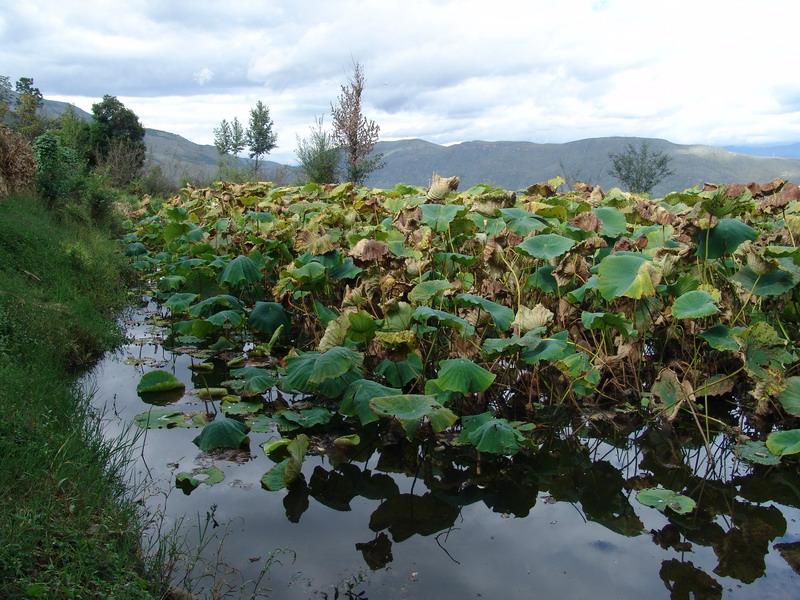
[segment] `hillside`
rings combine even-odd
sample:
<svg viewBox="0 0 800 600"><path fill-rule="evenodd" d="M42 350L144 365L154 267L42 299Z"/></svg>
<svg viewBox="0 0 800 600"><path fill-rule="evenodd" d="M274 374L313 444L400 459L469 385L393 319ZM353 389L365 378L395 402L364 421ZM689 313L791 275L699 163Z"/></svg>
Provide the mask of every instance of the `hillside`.
<svg viewBox="0 0 800 600"><path fill-rule="evenodd" d="M418 139L379 142L375 151L383 154L384 167L369 178L367 184L376 187L392 187L399 182L426 186L433 171L461 177L461 190L479 182L490 182L505 188L518 189L561 174L567 181L581 180L608 188L620 183L608 174L612 165L608 154L623 152L628 144L640 144L641 138L606 137L586 139L565 143L499 142L473 141L444 146ZM700 145L680 145L659 139L646 139L653 150L663 151L672 157L670 166L674 173L659 184L653 191L655 195L686 188L705 181L720 182L767 181L778 177L800 181L800 160L743 154L716 147ZM145 139L148 161L161 167L166 176L176 181L187 178L202 182L214 178L218 173L220 157L214 146L197 144L174 133L147 128ZM261 178L291 184L302 175L298 167L265 160ZM46 99L43 112L48 117L56 117L70 105ZM771 148L772 152L790 154L799 147L793 146ZM243 168L252 164L248 158L237 158L236 166ZM740 149L755 153L759 147L745 146ZM78 115L88 119L91 115L77 108Z"/></svg>
<svg viewBox="0 0 800 600"><path fill-rule="evenodd" d="M373 174L368 183L376 187L390 187L399 181L419 185L427 184L433 170L446 175L460 175L462 189L479 182L490 182L502 187L520 189L532 183L560 175L569 181L580 180L601 185L605 189L620 183L608 174L611 167L609 153L621 153L630 142L638 146L639 138L608 137L581 140L560 144L538 144L527 142L494 142L476 141L444 146L420 140L407 140L379 143L375 150L384 154L385 167ZM652 149L665 152L672 157L670 167L675 173L668 177L654 190L655 195L676 189L682 189L706 181L724 182L737 181L766 181L779 177L796 180L800 179L800 160L748 156L709 146L695 145L678 145L664 140L646 139Z"/></svg>

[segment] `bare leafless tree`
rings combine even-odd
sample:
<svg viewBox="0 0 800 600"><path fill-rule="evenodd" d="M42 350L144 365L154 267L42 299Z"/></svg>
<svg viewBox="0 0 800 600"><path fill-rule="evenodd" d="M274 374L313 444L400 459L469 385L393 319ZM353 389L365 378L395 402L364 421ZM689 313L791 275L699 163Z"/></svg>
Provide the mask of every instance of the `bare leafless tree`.
<svg viewBox="0 0 800 600"><path fill-rule="evenodd" d="M333 121L333 139L337 146L343 151L346 162L346 179L355 183L362 183L370 173L382 167L381 155L372 155L372 151L378 140L380 128L378 124L364 116L362 110L362 96L365 85L364 71L360 63L354 61L352 77L348 83L342 86L336 105L331 105Z"/></svg>

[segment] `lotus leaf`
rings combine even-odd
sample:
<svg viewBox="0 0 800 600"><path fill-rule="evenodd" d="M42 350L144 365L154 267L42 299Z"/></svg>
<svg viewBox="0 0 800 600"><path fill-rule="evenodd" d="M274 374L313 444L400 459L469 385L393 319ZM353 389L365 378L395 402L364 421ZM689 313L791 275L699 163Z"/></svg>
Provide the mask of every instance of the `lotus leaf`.
<svg viewBox="0 0 800 600"><path fill-rule="evenodd" d="M200 434L193 439L193 443L199 447L202 451L207 452L217 449L223 449L228 448L235 449L240 447L249 442L247 435L248 428L239 420L223 417L215 420L205 426Z"/></svg>
<svg viewBox="0 0 800 600"><path fill-rule="evenodd" d="M459 392L465 394L484 391L490 387L496 376L484 368L465 358L458 358L441 361L437 379L437 385L443 391Z"/></svg>
<svg viewBox="0 0 800 600"><path fill-rule="evenodd" d="M237 391L246 396L262 394L276 385L277 381L275 377L266 369L258 367L245 367L231 370L231 375L236 378L242 380L242 385L236 387Z"/></svg>
<svg viewBox="0 0 800 600"><path fill-rule="evenodd" d="M166 391L184 389L186 385L171 373L161 370L156 370L145 373L140 380L137 386L137 393L142 394L162 392Z"/></svg>
<svg viewBox="0 0 800 600"><path fill-rule="evenodd" d="M449 427L458 419L456 415L436 401L433 396L425 395L413 395L408 394L379 397L372 399L369 403L371 409L380 416L397 419L403 427L409 440L415 437L421 419L427 418L433 430L438 433Z"/></svg>
<svg viewBox="0 0 800 600"><path fill-rule="evenodd" d="M630 254L612 254L604 258L600 263L598 273L597 288L604 299L609 300L620 297L639 299L643 297L655 295L654 281L658 276L656 267L642 255Z"/></svg>
<svg viewBox="0 0 800 600"><path fill-rule="evenodd" d="M199 296L194 293L174 293L164 303L170 310L172 314L178 314L186 312L191 304Z"/></svg>
<svg viewBox="0 0 800 600"><path fill-rule="evenodd" d="M632 322L626 318L624 314L620 313L598 312L593 312L583 311L581 315L582 324L588 329L595 329L604 330L613 328L626 337L635 336L637 333L633 326Z"/></svg>
<svg viewBox="0 0 800 600"><path fill-rule="evenodd" d="M627 222L624 214L616 208L606 206L596 208L592 211L598 218L600 222L600 226L598 233L602 236L612 238L616 238L627 232Z"/></svg>
<svg viewBox="0 0 800 600"><path fill-rule="evenodd" d="M224 473L219 467L213 466L193 469L191 472L179 472L176 476L176 486L180 489L187 495L202 484L210 486L216 485L224 480Z"/></svg>
<svg viewBox="0 0 800 600"><path fill-rule="evenodd" d="M191 412L184 412L171 408L160 408L158 409L153 409L135 416L134 421L137 426L143 429L152 429L171 428L175 427L182 428L192 428L201 427L209 421L206 413L197 411Z"/></svg>
<svg viewBox="0 0 800 600"><path fill-rule="evenodd" d="M429 280L417 284L408 294L408 300L416 304L421 304L428 301L438 294L453 287L449 281L445 280Z"/></svg>
<svg viewBox="0 0 800 600"><path fill-rule="evenodd" d="M786 381L786 387L778 396L778 400L786 412L794 416L800 417L800 376L794 376L788 378Z"/></svg>
<svg viewBox="0 0 800 600"><path fill-rule="evenodd" d="M525 440L524 436L505 419L492 417L491 413L486 412L478 415L462 417L462 431L457 441L463 443L470 443L480 452L495 454L510 455L516 454L522 446Z"/></svg>
<svg viewBox="0 0 800 600"><path fill-rule="evenodd" d="M329 423L333 415L327 408L321 407L313 407L297 411L293 410L284 410L277 412L274 416L280 430L289 432L298 429L307 429L322 425Z"/></svg>
<svg viewBox="0 0 800 600"><path fill-rule="evenodd" d="M261 478L262 487L270 491L277 491L292 484L300 475L303 462L309 446L309 440L306 435L300 434L286 445L289 456L277 464Z"/></svg>
<svg viewBox="0 0 800 600"><path fill-rule="evenodd" d="M412 316L413 320L424 323L432 318L442 324L452 327L461 333L462 337L469 337L475 333L474 326L464 319L448 312L431 308L426 306L420 306L415 309Z"/></svg>
<svg viewBox="0 0 800 600"><path fill-rule="evenodd" d="M402 388L410 382L417 379L422 376L423 366L419 355L413 353L409 353L404 361L393 361L389 359L384 359L376 368L376 372L385 378L393 386L397 388Z"/></svg>
<svg viewBox="0 0 800 600"><path fill-rule="evenodd" d="M511 327L511 323L514 317L513 309L476 295L463 293L458 295L454 298L457 304L479 307L490 315L499 331L506 331Z"/></svg>
<svg viewBox="0 0 800 600"><path fill-rule="evenodd" d="M517 250L531 257L547 260L559 257L568 251L575 245L575 241L569 238L556 234L541 234L525 239L520 245L516 246Z"/></svg>
<svg viewBox="0 0 800 600"><path fill-rule="evenodd" d="M780 464L780 457L771 453L763 441L756 441L750 440L735 446L734 450L739 457L752 463L771 466Z"/></svg>
<svg viewBox="0 0 800 600"><path fill-rule="evenodd" d="M278 328L282 326L288 328L290 325L289 318L281 304L274 302L268 302L258 301L248 316L248 324L251 329L268 337L274 335Z"/></svg>
<svg viewBox="0 0 800 600"><path fill-rule="evenodd" d="M652 507L664 513L667 508L679 514L686 514L692 512L696 506L696 502L691 498L677 493L671 490L662 488L646 488L638 492L636 496L637 500L644 505Z"/></svg>
<svg viewBox="0 0 800 600"><path fill-rule="evenodd" d="M766 441L766 446L772 454L779 456L786 456L800 453L800 429L791 429L793 430L776 431L769 434Z"/></svg>
<svg viewBox="0 0 800 600"><path fill-rule="evenodd" d="M715 259L734 252L744 241L756 239L757 235L756 231L738 219L730 218L722 218L717 225L709 230L701 230L697 235L696 242L697 246L696 255L701 258Z"/></svg>
<svg viewBox="0 0 800 600"><path fill-rule="evenodd" d="M461 212L466 212L467 208L461 205L424 204L420 207L422 215L422 222L438 232L447 232L450 225Z"/></svg>
<svg viewBox="0 0 800 600"><path fill-rule="evenodd" d="M350 384L344 394L339 407L340 414L350 417L357 416L362 425L366 425L379 420L379 416L370 408L369 401L378 397L392 396L401 394L401 389L384 386L379 383L370 380L360 379Z"/></svg>
<svg viewBox="0 0 800 600"><path fill-rule="evenodd" d="M694 290L683 294L674 301L672 308L672 313L675 318L680 319L700 318L719 313L719 309L715 303L715 299L707 291L701 290Z"/></svg>
<svg viewBox="0 0 800 600"><path fill-rule="evenodd" d="M697 336L703 339L713 348L720 351L736 351L741 347L741 343L734 337L740 335L745 331L745 327L735 327L731 328L722 324L718 324L702 332Z"/></svg>
<svg viewBox="0 0 800 600"><path fill-rule="evenodd" d="M251 285L261 281L261 274L256 264L250 257L241 255L232 260L226 265L219 278L220 285L226 285L230 287L239 287L243 285Z"/></svg>

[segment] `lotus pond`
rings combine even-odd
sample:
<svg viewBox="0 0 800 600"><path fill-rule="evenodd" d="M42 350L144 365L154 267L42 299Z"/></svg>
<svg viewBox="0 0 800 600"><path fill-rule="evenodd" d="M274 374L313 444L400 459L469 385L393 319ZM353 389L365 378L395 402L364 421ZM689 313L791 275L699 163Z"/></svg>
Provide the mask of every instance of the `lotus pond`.
<svg viewBox="0 0 800 600"><path fill-rule="evenodd" d="M231 568L224 585L247 594L271 557L279 556L261 580L276 597L586 597L783 597L800 582L800 473L800 380L797 349L800 270L800 190L791 183L708 186L653 199L582 185L560 194L557 180L514 193L481 185L459 193L449 184L425 190L401 185L389 191L343 186L279 188L263 183L186 190L160 207L145 201L123 242L149 288L147 305L131 315L132 345L99 365L97 401L144 431L142 455L150 474L178 487L166 503L167 520L198 514L229 530L216 561Z"/></svg>

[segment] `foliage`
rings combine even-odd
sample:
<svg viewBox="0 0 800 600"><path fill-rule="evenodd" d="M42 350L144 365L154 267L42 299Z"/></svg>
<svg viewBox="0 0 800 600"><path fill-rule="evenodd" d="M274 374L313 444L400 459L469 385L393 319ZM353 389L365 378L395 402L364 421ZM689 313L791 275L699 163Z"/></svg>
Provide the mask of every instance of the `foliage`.
<svg viewBox="0 0 800 600"><path fill-rule="evenodd" d="M51 132L46 132L37 138L32 146L36 162L36 184L39 194L53 207L65 204L67 199L76 188L78 182L75 173L77 166L77 160L74 154L70 149L63 146L59 138Z"/></svg>
<svg viewBox="0 0 800 600"><path fill-rule="evenodd" d="M14 122L16 130L24 137L31 142L44 132L45 126L43 120L39 117L38 112L43 103L43 97L41 91L33 85L33 79L26 77L20 77L15 86L15 90L17 95L16 108L14 116Z"/></svg>
<svg viewBox="0 0 800 600"><path fill-rule="evenodd" d="M662 180L673 173L669 168L671 157L659 151L651 151L647 142L642 142L638 149L631 144L628 144L626 150L620 154L612 153L608 155L613 164L609 174L618 179L632 192L641 193L648 193Z"/></svg>
<svg viewBox="0 0 800 600"><path fill-rule="evenodd" d="M368 175L382 166L381 155L372 155L372 151L379 138L380 127L373 121L366 118L362 111L362 95L366 84L362 65L356 61L353 66L353 74L347 85L342 85L336 105L331 105L333 124L333 141L345 153L346 173L346 180L358 184L362 184Z"/></svg>
<svg viewBox="0 0 800 600"><path fill-rule="evenodd" d="M94 165L105 165L117 179L117 183L129 183L144 164L146 151L144 141L145 130L136 115L114 96L105 95L101 101L92 106L93 120L91 127L91 138L94 149L92 160Z"/></svg>
<svg viewBox="0 0 800 600"><path fill-rule="evenodd" d="M679 494L671 490L662 488L648 488L639 491L636 496L637 500L641 503L658 509L663 512L668 508L678 514L686 514L694 510L696 503L692 498Z"/></svg>
<svg viewBox="0 0 800 600"><path fill-rule="evenodd" d="M306 138L297 137L297 148L295 152L308 182L322 184L335 182L339 159L339 150L334 142L333 136L324 129L323 118L321 115L315 122L315 126L311 127L310 135Z"/></svg>

